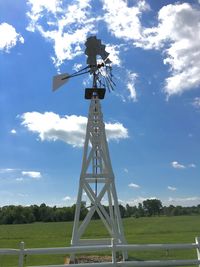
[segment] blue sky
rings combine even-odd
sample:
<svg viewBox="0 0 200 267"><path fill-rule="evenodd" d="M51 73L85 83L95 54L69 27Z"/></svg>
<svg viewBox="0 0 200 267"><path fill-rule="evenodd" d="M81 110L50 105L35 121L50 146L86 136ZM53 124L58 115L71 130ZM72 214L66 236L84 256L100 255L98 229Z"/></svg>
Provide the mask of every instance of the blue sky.
<svg viewBox="0 0 200 267"><path fill-rule="evenodd" d="M116 86L115 92L107 93L102 105L109 143L110 154L115 175L119 203L135 205L147 198L158 198L166 205L181 205L188 206L200 204L199 182L200 155L200 92L200 1L161 1L85 0L67 1L63 0L21 1L0 1L0 119L1 123L0 140L0 206L11 204L31 205L45 203L49 205L68 206L76 201L82 156L85 127L89 104L84 98L84 88L92 85L89 75L74 78L56 92L52 93L52 77L60 73L71 73L86 65L85 48L84 44L88 36L95 35L106 45L112 63Z"/></svg>

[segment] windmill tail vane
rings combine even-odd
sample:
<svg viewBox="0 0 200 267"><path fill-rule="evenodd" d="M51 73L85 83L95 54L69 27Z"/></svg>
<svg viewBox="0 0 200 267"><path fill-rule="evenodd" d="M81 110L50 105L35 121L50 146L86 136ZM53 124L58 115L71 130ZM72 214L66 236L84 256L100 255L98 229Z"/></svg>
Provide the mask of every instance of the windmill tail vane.
<svg viewBox="0 0 200 267"><path fill-rule="evenodd" d="M53 77L53 91L57 90L58 89L67 82L69 81L69 79L74 77L83 75L89 73L87 74L93 75L93 88L102 88L102 87L108 90L109 92L114 90L115 85L116 87L114 80L113 82L113 77L111 63L112 63L110 59L108 58L109 54L105 49L105 45L102 44L100 39L97 39L96 36L92 36L87 38L85 45L86 46L85 53L87 57L87 66L71 74L65 73L57 75ZM98 56L100 56L100 60L99 58Z"/></svg>

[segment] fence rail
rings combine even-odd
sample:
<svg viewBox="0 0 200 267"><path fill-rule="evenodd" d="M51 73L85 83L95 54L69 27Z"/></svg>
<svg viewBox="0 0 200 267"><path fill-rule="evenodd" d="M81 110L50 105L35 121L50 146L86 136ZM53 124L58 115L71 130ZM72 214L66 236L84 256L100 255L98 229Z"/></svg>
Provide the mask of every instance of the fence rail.
<svg viewBox="0 0 200 267"><path fill-rule="evenodd" d="M105 251L110 251L112 254L112 262L94 263L81 263L75 264L75 267L129 267L134 266L141 267L145 267L168 266L184 266L195 265L200 267L200 238L196 238L195 243L173 244L130 244L124 245L120 244L116 244L114 239L112 239L112 243L109 245L100 245L84 246L80 246L49 248L25 248L24 242L20 243L20 249L0 249L0 255L19 255L18 267L24 267L24 257L28 255L51 254L69 254L73 253L77 254L81 253ZM125 261L117 262L116 252L121 251L130 251L163 250L176 250L180 249L196 249L197 255L197 259L181 260L172 260L138 261ZM32 266L28 266L31 267L66 267L70 264L65 264L63 265L52 265Z"/></svg>

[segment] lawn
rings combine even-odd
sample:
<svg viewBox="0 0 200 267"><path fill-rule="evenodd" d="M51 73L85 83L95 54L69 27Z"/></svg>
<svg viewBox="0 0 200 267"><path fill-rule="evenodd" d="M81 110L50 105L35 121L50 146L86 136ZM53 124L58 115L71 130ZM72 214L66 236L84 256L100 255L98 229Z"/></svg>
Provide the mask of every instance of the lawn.
<svg viewBox="0 0 200 267"><path fill-rule="evenodd" d="M128 218L123 220L125 235L128 243L140 244L149 243L193 243L196 236L200 236L200 216L178 216L176 217L168 217L136 218ZM72 222L63 222L61 223L39 223L20 225L0 225L0 248L18 248L20 241L25 241L25 248L54 247L60 247L69 246L72 232ZM130 258L139 260L148 259L187 259L196 258L196 250L180 251L166 251L134 252L130 253ZM63 255L41 255L37 256L28 256L26 259L26 265L53 264L63 264L65 256ZM84 237L89 238L96 238L107 237L107 233L105 229L102 225L101 221L97 220L91 222L90 226L87 230ZM13 256L4 256L0 255L0 267L4 267L17 266L18 259Z"/></svg>

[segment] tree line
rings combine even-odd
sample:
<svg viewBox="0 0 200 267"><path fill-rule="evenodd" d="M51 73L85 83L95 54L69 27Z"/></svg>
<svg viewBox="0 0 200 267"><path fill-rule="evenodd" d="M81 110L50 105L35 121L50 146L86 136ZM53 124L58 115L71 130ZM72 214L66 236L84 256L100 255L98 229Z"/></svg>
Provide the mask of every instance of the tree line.
<svg viewBox="0 0 200 267"><path fill-rule="evenodd" d="M43 203L39 207L38 205L24 206L16 206L12 205L0 207L0 224L18 224L38 222L52 222L73 221L75 212L76 205L75 204L70 207L50 207ZM137 217L158 216L165 216L196 215L200 215L200 204L196 206L189 207L175 206L172 205L168 206L163 206L161 201L157 199L148 199L137 205L139 206L130 206L128 203L127 206L119 205L120 213L122 218L132 217L139 218ZM88 211L88 209L85 202L82 202L81 207L80 219L84 219ZM98 219L99 217L96 211L92 219ZM108 206L105 206L105 209L109 212Z"/></svg>

